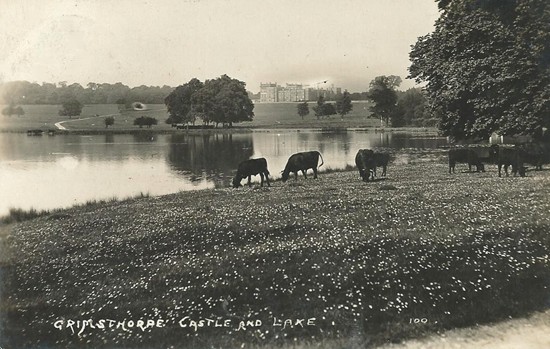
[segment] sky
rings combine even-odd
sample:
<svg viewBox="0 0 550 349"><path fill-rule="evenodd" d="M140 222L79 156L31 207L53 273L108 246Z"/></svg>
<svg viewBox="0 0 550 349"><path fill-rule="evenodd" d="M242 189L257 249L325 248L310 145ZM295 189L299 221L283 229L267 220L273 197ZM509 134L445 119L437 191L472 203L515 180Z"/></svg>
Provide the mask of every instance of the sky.
<svg viewBox="0 0 550 349"><path fill-rule="evenodd" d="M259 92L261 82L298 83L313 85L326 80L320 87L333 85L353 92L367 90L370 81L378 75L397 75L404 79L400 89L414 87L414 81L406 80L410 49L418 37L430 33L439 14L434 0L152 0L0 0L0 82L23 80L34 82L76 82L86 87L87 82L106 83L120 82L132 87L142 85L180 85L195 77L201 80L215 78L223 74L246 82L248 91Z"/></svg>

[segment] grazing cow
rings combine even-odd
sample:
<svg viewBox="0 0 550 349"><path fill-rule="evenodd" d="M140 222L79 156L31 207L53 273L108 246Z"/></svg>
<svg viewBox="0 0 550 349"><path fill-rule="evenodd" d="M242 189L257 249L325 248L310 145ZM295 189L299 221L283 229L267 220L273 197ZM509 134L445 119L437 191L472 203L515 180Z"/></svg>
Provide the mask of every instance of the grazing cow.
<svg viewBox="0 0 550 349"><path fill-rule="evenodd" d="M238 166L237 173L233 179L232 183L234 188L242 187L240 183L242 179L248 177L248 185L251 186L251 176L259 174L261 179L261 185L263 188L264 179L264 175L267 182L267 185L270 186L268 175L270 174L267 168L267 162L265 158L260 158L258 159L252 159L241 162Z"/></svg>
<svg viewBox="0 0 550 349"><path fill-rule="evenodd" d="M542 165L549 162L550 158L550 144L544 143L531 143L527 143L516 146L523 152L524 156L524 162L534 165L536 170L542 170Z"/></svg>
<svg viewBox="0 0 550 349"><path fill-rule="evenodd" d="M307 152L304 152L293 154L288 160L285 168L282 173L282 181L285 182L287 181L291 172L295 172L295 178L297 181L298 175L298 171L302 171L303 175L307 179L306 173L308 169L313 169L314 174L314 178L317 178L317 168L322 166L324 163L323 159L321 155L318 151L311 151ZM321 163L318 167L318 161L321 157Z"/></svg>
<svg viewBox="0 0 550 349"><path fill-rule="evenodd" d="M356 155L355 160L356 165L359 171L359 173L363 181L367 182L372 175L372 180L374 180L374 171L375 173L377 163L375 159L375 154L372 150L368 149L360 149Z"/></svg>
<svg viewBox="0 0 550 349"><path fill-rule="evenodd" d="M382 176L386 178L386 172L388 163L390 159L390 155L387 153L382 153L374 152L374 159L375 163L374 172L374 176L377 176L376 167L382 167Z"/></svg>
<svg viewBox="0 0 550 349"><path fill-rule="evenodd" d="M484 166L480 158L477 154L473 149L463 148L454 148L449 150L448 154L449 162L449 174L454 173L455 171L455 164L458 162L463 163L467 163L469 167L469 172L473 171L472 170L472 165L476 165L476 172L485 172Z"/></svg>
<svg viewBox="0 0 550 349"><path fill-rule="evenodd" d="M498 166L498 174L501 178L501 169L503 165L506 176L508 176L508 167L512 165L512 172L515 177L518 172L522 178L525 176L525 172L524 161L525 153L520 147L514 148L500 147L497 145L492 145L491 148L492 153L492 157L495 159Z"/></svg>
<svg viewBox="0 0 550 349"><path fill-rule="evenodd" d="M491 163L495 163L495 159L493 158L491 148L487 146L481 145L474 145L472 146L468 146L468 148L476 153L478 160L484 164Z"/></svg>

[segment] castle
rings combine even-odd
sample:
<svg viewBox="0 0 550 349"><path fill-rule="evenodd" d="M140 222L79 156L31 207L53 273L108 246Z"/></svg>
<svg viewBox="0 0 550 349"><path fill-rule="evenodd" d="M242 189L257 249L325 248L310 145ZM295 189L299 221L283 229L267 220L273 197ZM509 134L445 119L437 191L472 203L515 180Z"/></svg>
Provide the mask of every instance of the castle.
<svg viewBox="0 0 550 349"><path fill-rule="evenodd" d="M276 83L260 83L260 96L259 103L286 102L311 101L316 101L321 94L327 99L333 99L337 94L341 93L341 88L337 88L335 93L333 84L329 89L325 89L313 88L308 85L296 84L289 84L288 82L284 88Z"/></svg>

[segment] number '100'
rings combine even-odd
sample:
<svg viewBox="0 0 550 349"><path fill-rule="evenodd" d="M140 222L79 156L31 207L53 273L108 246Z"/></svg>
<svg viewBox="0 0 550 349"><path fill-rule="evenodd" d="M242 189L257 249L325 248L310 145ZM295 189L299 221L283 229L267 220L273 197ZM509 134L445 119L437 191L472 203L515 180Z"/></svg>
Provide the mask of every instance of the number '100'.
<svg viewBox="0 0 550 349"><path fill-rule="evenodd" d="M410 319L409 323L414 324L422 323L424 324L428 322L428 319L426 318L410 318Z"/></svg>

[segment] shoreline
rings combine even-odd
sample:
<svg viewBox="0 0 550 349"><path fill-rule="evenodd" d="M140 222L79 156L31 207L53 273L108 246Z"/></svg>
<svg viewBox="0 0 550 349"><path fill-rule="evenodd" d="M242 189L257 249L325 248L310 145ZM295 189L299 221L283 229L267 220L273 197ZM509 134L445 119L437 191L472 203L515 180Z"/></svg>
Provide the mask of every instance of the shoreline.
<svg viewBox="0 0 550 349"><path fill-rule="evenodd" d="M55 135L102 135L111 134L115 135L120 134L214 134L218 133L223 134L240 133L263 132L289 131L296 132L354 132L393 133L418 133L445 138L441 136L436 128L424 127L402 127L398 128L390 127L345 127L333 126L311 127L297 127L293 125L262 125L251 127L242 127L203 129L175 130L177 129L157 129L153 128L147 129L77 129L55 130ZM0 134L27 134L27 130L16 129L14 130L0 130ZM48 129L43 129L45 134L41 136L47 137Z"/></svg>

